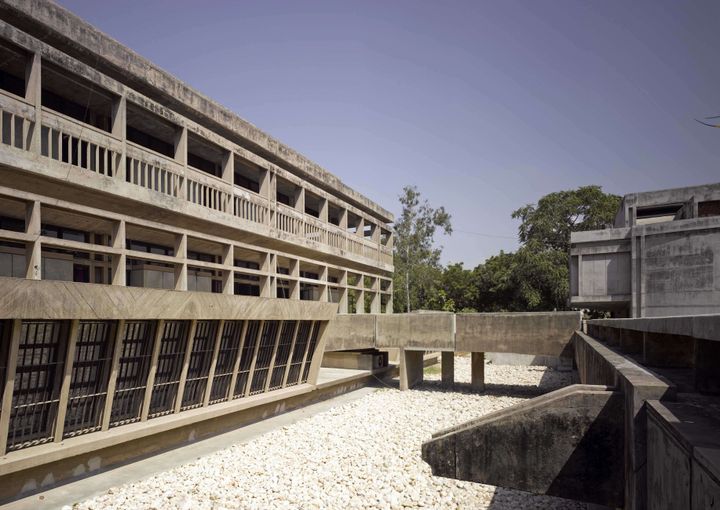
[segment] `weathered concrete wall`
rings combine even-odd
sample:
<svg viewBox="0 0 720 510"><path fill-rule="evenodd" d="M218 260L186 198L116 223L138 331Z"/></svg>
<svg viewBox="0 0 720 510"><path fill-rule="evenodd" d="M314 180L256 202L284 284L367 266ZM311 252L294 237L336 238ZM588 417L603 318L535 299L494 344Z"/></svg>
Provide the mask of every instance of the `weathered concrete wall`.
<svg viewBox="0 0 720 510"><path fill-rule="evenodd" d="M651 401L647 403L648 409L647 449L648 481L648 510L669 510L682 508L692 510L715 508L720 500L720 461L720 410L713 411L713 405L702 405L702 401L685 403L681 402L673 403Z"/></svg>
<svg viewBox="0 0 720 510"><path fill-rule="evenodd" d="M623 467L622 416L623 398L619 392L606 391L605 386L590 386L574 385L542 396L435 435L422 446L423 459L429 463L435 475L519 489L542 494L547 494L615 507L623 505Z"/></svg>
<svg viewBox="0 0 720 510"><path fill-rule="evenodd" d="M679 314L690 315L716 313L720 310L720 228L711 229L695 232L690 235L686 231L671 232L652 235L657 226L645 226L642 259L642 290L641 301L644 312L641 316L656 317Z"/></svg>
<svg viewBox="0 0 720 510"><path fill-rule="evenodd" d="M442 351L455 351L455 315L450 313L414 313L408 314L377 315L377 335L376 344L378 348L398 348L402 347L408 349Z"/></svg>
<svg viewBox="0 0 720 510"><path fill-rule="evenodd" d="M540 312L536 313L494 313L472 314L429 313L393 314L349 314L337 315L330 323L328 330L328 350L388 349L403 348L410 350L424 350L454 352L481 352L508 353L571 358L572 335L580 326L581 312Z"/></svg>
<svg viewBox="0 0 720 510"><path fill-rule="evenodd" d="M455 350L463 352L498 352L572 357L572 337L574 331L580 329L581 312L548 312L546 313L499 313L477 314L458 314L456 320L456 341Z"/></svg>
<svg viewBox="0 0 720 510"><path fill-rule="evenodd" d="M338 314L328 323L326 351L354 350L371 349L376 347L375 337L376 333L376 315L372 314Z"/></svg>

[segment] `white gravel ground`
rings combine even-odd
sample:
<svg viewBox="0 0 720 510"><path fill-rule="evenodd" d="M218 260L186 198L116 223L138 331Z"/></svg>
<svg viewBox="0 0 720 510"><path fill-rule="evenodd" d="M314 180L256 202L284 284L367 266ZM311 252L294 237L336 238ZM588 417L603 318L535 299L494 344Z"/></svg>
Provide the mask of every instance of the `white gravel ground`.
<svg viewBox="0 0 720 510"><path fill-rule="evenodd" d="M245 444L236 445L136 483L110 489L104 494L76 505L80 509L216 509L245 508L258 509L371 508L386 509L419 508L446 509L456 508L529 509L586 508L579 503L483 485L434 477L420 455L420 445L434 432L506 407L538 393L569 384L571 375L539 367L503 366L486 365L488 391L484 394L472 394L460 384L450 392L438 382L439 373L427 373L425 385L405 393L394 389L382 389L361 399L268 433ZM456 357L457 382L469 382L469 358Z"/></svg>

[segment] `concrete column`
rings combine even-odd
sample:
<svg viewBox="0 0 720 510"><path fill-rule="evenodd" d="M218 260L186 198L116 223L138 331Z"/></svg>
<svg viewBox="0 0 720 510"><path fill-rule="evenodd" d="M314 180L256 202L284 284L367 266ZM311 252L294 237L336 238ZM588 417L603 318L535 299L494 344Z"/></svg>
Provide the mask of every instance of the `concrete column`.
<svg viewBox="0 0 720 510"><path fill-rule="evenodd" d="M400 390L403 391L410 389L416 384L422 382L423 378L423 351L414 351L401 348L399 354Z"/></svg>
<svg viewBox="0 0 720 510"><path fill-rule="evenodd" d="M125 331L125 319L121 319L116 322L115 327L113 354L110 364L110 375L108 381L107 391L101 425L101 430L106 431L109 427L119 369L119 363L122 352L123 344L123 339Z"/></svg>
<svg viewBox="0 0 720 510"><path fill-rule="evenodd" d="M471 355L471 388L476 391L485 391L484 370L484 352L478 352L480 353L473 352Z"/></svg>
<svg viewBox="0 0 720 510"><path fill-rule="evenodd" d="M356 233L359 237L364 238L364 227L365 223L364 218L360 215L358 222Z"/></svg>
<svg viewBox="0 0 720 510"><path fill-rule="evenodd" d="M277 297L277 294L275 285L276 263L276 258L272 253L267 253L260 267L261 271L268 273L266 276L260 276L260 297L271 298Z"/></svg>
<svg viewBox="0 0 720 510"><path fill-rule="evenodd" d="M300 212L304 214L305 210L305 189L300 186L296 192L295 201L295 209Z"/></svg>
<svg viewBox="0 0 720 510"><path fill-rule="evenodd" d="M177 234L175 240L175 257L177 260L175 267L175 290L186 291L187 289L187 234Z"/></svg>
<svg viewBox="0 0 720 510"><path fill-rule="evenodd" d="M441 375L442 383L451 385L454 384L454 352L441 352Z"/></svg>
<svg viewBox="0 0 720 510"><path fill-rule="evenodd" d="M222 264L227 268L222 271L222 280L223 294L234 295L234 273L233 269L234 265L234 245L226 245L223 248Z"/></svg>
<svg viewBox="0 0 720 510"><path fill-rule="evenodd" d="M0 411L0 456L4 456L6 452L8 434L9 430L9 423L12 407L12 397L15 385L17 362L21 333L22 321L15 318L12 322L12 328L10 333L5 336L1 341L9 341L9 345L7 353L7 367L5 375L4 388L2 396L2 407Z"/></svg>
<svg viewBox="0 0 720 510"><path fill-rule="evenodd" d="M290 276L296 279L289 280L290 288L290 299L300 300L300 282L296 280L299 276L299 261L296 259L290 259Z"/></svg>
<svg viewBox="0 0 720 510"><path fill-rule="evenodd" d="M343 314L347 314L349 310L348 309L348 300L347 277L347 271L342 271L339 281L340 289L340 294L338 306L338 313Z"/></svg>
<svg viewBox="0 0 720 510"><path fill-rule="evenodd" d="M117 285L124 286L127 284L126 279L126 257L125 253L126 243L126 227L125 220L120 220L113 223L113 227L111 239L111 246L116 249L122 250L122 254L113 254L112 256L111 279L112 277L111 285Z"/></svg>
<svg viewBox="0 0 720 510"><path fill-rule="evenodd" d="M112 135L122 141L123 145L117 168L113 168L113 177L116 181L125 182L126 178L126 130L127 104L125 94L115 100L112 108Z"/></svg>
<svg viewBox="0 0 720 510"><path fill-rule="evenodd" d="M26 244L26 279L40 280L42 276L42 260L41 243L39 239L41 232L41 204L39 201L29 202L26 206L26 211L25 224L26 234L32 236L32 240Z"/></svg>
<svg viewBox="0 0 720 510"><path fill-rule="evenodd" d="M329 222L328 216L329 208L329 203L327 199L321 197L319 216L319 219L325 223Z"/></svg>
<svg viewBox="0 0 720 510"><path fill-rule="evenodd" d="M25 75L26 85L25 99L31 104L35 106L36 117L35 122L35 126L30 141L30 151L39 154L40 152L40 139L42 118L41 89L41 57L39 52L34 52L28 62Z"/></svg>
<svg viewBox="0 0 720 510"><path fill-rule="evenodd" d="M175 152L174 157L175 161L185 169L187 168L187 156L188 136L186 127L182 127L179 131L176 132L174 143ZM186 171L182 180L179 192L179 196L184 200L187 196L187 184Z"/></svg>
<svg viewBox="0 0 720 510"><path fill-rule="evenodd" d="M58 443L62 441L63 437L65 420L69 398L69 394L77 340L79 328L79 320L75 319L70 322L67 339L67 344L64 362L64 371L61 381L61 387L58 399L58 404L54 436L54 442Z"/></svg>
<svg viewBox="0 0 720 510"><path fill-rule="evenodd" d="M330 302L329 292L329 288L327 284L328 280L328 266L323 266L320 276L320 280L325 284L320 286L320 302Z"/></svg>
<svg viewBox="0 0 720 510"><path fill-rule="evenodd" d="M391 314L392 314L394 310L393 303L394 294L393 291L393 284L392 279L388 287L388 301L386 305L386 313Z"/></svg>
<svg viewBox="0 0 720 510"><path fill-rule="evenodd" d="M226 182L233 186L234 182L234 153L231 151L225 151L223 155L222 168L222 173L221 178Z"/></svg>
<svg viewBox="0 0 720 510"><path fill-rule="evenodd" d="M339 228L343 230L345 232L347 232L348 222L348 214L347 209L342 208L340 209L339 224Z"/></svg>

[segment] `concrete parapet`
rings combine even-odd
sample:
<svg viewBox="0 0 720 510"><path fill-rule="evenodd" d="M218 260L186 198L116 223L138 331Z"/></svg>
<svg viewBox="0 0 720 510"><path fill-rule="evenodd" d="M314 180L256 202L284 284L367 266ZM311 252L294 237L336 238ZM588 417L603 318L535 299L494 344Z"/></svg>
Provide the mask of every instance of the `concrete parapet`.
<svg viewBox="0 0 720 510"><path fill-rule="evenodd" d="M388 348L403 347L423 350L442 351L450 352L455 351L455 315L450 313L439 313L422 313L377 315L377 328L376 347L381 348Z"/></svg>
<svg viewBox="0 0 720 510"><path fill-rule="evenodd" d="M327 338L326 351L356 350L365 349L373 349L376 345L376 315L370 314L338 314L329 322L326 334Z"/></svg>
<svg viewBox="0 0 720 510"><path fill-rule="evenodd" d="M580 332L576 332L574 338L575 353L580 382L587 384L608 384L620 390L624 396L625 480L625 508L636 509L644 508L647 496L646 467L646 417L645 402L649 400L676 399L676 387L670 382L638 365L630 359L612 350L591 337Z"/></svg>
<svg viewBox="0 0 720 510"><path fill-rule="evenodd" d="M604 386L573 385L436 434L422 446L423 459L430 464L434 475L496 485L616 507L623 506L623 481L622 402L622 393L610 391Z"/></svg>
<svg viewBox="0 0 720 510"><path fill-rule="evenodd" d="M648 415L647 444L648 497L647 508L651 510L668 510L682 508L690 510L713 508L720 500L720 436L717 432L720 427L720 412L705 400L686 402L667 402L647 401Z"/></svg>
<svg viewBox="0 0 720 510"><path fill-rule="evenodd" d="M581 312L542 312L540 313L499 313L477 314L458 314L456 320L456 350L462 352L498 352L570 357L573 331L580 329Z"/></svg>

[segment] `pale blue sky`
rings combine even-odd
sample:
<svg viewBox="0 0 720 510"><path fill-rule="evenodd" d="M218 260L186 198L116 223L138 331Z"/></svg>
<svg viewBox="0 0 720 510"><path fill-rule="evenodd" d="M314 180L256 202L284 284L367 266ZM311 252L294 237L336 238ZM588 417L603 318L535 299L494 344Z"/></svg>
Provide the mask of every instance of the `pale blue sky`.
<svg viewBox="0 0 720 510"><path fill-rule="evenodd" d="M438 241L445 246L444 262L464 261L469 268L502 249L516 249L517 222L510 218L511 211L552 191L596 183L616 194L720 181L720 131L698 125L693 118L720 114L720 2L590 0L464 1L248 1L126 0L119 2L60 0L61 4L147 58L339 176L346 183L397 214L397 198L404 184L415 184L434 205L446 205L457 233Z"/></svg>

